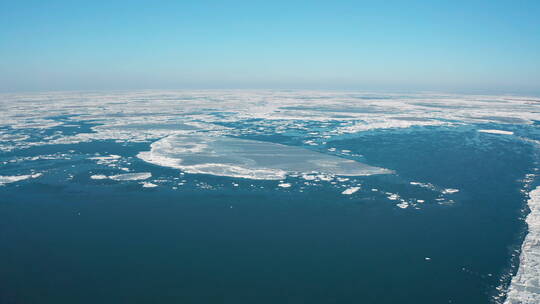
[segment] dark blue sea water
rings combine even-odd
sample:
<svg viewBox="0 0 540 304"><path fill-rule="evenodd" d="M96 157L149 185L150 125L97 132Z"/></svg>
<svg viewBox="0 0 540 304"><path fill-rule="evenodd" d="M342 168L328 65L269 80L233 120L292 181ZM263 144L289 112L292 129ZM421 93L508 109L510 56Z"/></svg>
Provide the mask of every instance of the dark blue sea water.
<svg viewBox="0 0 540 304"><path fill-rule="evenodd" d="M532 145L518 136L537 137L537 126L512 127L517 136L512 137L476 132L480 128L508 128L503 125L472 125L459 127L413 127L406 129L381 129L336 137L322 145L307 148L323 152L328 147L352 151L345 157L392 170L395 174L360 177L342 183L361 184L361 189L352 195L341 194L344 188L322 181L309 184L301 177L287 177L290 188L277 187L278 182L193 174L180 174L179 170L152 165L135 157L139 152L150 150L149 143L121 143L107 141L39 146L0 153L0 160L21 159L39 155L52 155L51 159L24 160L3 163L1 175L15 175L30 168L47 173L40 177L0 186L0 303L350 303L491 303L499 292L495 288L507 285L517 263L515 255L527 230L523 220L527 187L522 179L538 166L538 153ZM122 173L117 167L100 166L88 158L96 153L119 155L132 172L151 172L156 188L143 188L138 181L120 182L108 179L91 179L92 174L110 175ZM293 133L278 134L241 135L241 137L287 144L300 144ZM425 201L403 209L396 206L396 201L388 198L393 193L408 201ZM410 182L430 183L440 190L416 186ZM458 193L442 194L440 189L459 189Z"/></svg>

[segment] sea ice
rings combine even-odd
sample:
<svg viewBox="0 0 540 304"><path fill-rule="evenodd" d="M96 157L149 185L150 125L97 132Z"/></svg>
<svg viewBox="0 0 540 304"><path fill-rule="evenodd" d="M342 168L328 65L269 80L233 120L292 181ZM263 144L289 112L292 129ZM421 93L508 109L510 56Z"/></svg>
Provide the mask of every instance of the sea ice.
<svg viewBox="0 0 540 304"><path fill-rule="evenodd" d="M37 178L43 175L40 173L36 173L34 174L25 175L11 176L0 176L0 186L6 184L20 181L32 178Z"/></svg>
<svg viewBox="0 0 540 304"><path fill-rule="evenodd" d="M451 194L459 192L459 189L448 188L446 189L445 189L441 192L444 194Z"/></svg>
<svg viewBox="0 0 540 304"><path fill-rule="evenodd" d="M142 173L131 173L121 174L117 175L109 176L110 179L118 181L138 180L144 180L149 178L153 175L152 174L148 172L144 172Z"/></svg>
<svg viewBox="0 0 540 304"><path fill-rule="evenodd" d="M409 207L409 203L405 202L401 202L401 203L396 204L396 206L402 209L405 209Z"/></svg>
<svg viewBox="0 0 540 304"><path fill-rule="evenodd" d="M350 195L358 191L359 189L360 191L360 187L351 187L347 189L342 192L342 194L346 195Z"/></svg>
<svg viewBox="0 0 540 304"><path fill-rule="evenodd" d="M514 133L510 131L499 130L493 129L485 129L481 130L478 130L478 132L494 134L509 135L513 135Z"/></svg>
<svg viewBox="0 0 540 304"><path fill-rule="evenodd" d="M149 178L152 176L151 173L147 172L142 172L144 173L129 173L114 175L108 176L100 174L90 176L91 179L99 180L108 179L119 181L128 181L133 180L135 181L140 180L144 180Z"/></svg>
<svg viewBox="0 0 540 304"><path fill-rule="evenodd" d="M141 183L143 188L153 188L158 186L159 185L149 182L143 182Z"/></svg>
<svg viewBox="0 0 540 304"><path fill-rule="evenodd" d="M198 136L172 135L152 143L150 151L138 153L138 157L147 162L162 166L177 168L189 173L196 173L254 179L283 180L287 174L308 174L317 173L317 179L326 180L332 175L353 176L363 176L377 174L389 174L393 171L363 164L356 161L316 152L299 147L260 141L250 140L221 136Z"/></svg>
<svg viewBox="0 0 540 304"><path fill-rule="evenodd" d="M518 272L512 279L507 293L506 304L531 304L540 303L540 255L538 254L540 251L540 186L529 193L528 205L530 212L525 219L528 226L528 232L522 245Z"/></svg>

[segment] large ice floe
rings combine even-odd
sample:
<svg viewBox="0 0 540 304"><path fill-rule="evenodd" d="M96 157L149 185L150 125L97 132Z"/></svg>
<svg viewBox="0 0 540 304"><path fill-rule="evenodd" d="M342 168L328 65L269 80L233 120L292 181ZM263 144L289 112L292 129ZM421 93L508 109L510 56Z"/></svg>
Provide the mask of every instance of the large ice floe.
<svg viewBox="0 0 540 304"><path fill-rule="evenodd" d="M260 141L243 139L221 136L197 136L173 135L152 143L150 151L138 153L138 157L152 164L180 169L186 172L253 179L280 180L284 178L289 174L308 173L316 172L326 174L348 176L363 176L377 174L387 174L393 172L387 169L370 166L356 161L325 154L298 147Z"/></svg>
<svg viewBox="0 0 540 304"><path fill-rule="evenodd" d="M528 205L531 212L527 216L526 221L528 228L528 232L522 245L518 272L512 279L507 295L505 303L510 304L535 304L540 303L540 214L540 186L529 193Z"/></svg>

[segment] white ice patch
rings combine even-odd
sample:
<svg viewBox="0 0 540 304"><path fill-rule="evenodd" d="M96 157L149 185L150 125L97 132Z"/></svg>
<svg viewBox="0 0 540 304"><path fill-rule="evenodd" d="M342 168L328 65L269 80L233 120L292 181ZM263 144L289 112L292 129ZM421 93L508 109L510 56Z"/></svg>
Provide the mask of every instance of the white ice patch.
<svg viewBox="0 0 540 304"><path fill-rule="evenodd" d="M401 203L396 204L396 206L402 209L405 209L409 207L409 203L405 202L401 202Z"/></svg>
<svg viewBox="0 0 540 304"><path fill-rule="evenodd" d="M115 163L122 157L118 155L109 155L107 156L100 156L92 157L88 158L91 160L95 160L97 164L104 165L109 165L113 163Z"/></svg>
<svg viewBox="0 0 540 304"><path fill-rule="evenodd" d="M530 212L525 219L528 226L528 233L522 245L521 249L520 262L518 272L512 279L507 295L505 303L510 304L527 304L540 303L540 186L529 193L528 205Z"/></svg>
<svg viewBox="0 0 540 304"><path fill-rule="evenodd" d="M148 172L145 172L141 173L129 173L110 176L109 177L110 179L118 181L127 181L144 180L149 178L153 175L152 174Z"/></svg>
<svg viewBox="0 0 540 304"><path fill-rule="evenodd" d="M390 200L399 200L400 198L401 197L397 194L389 193L387 193L389 201Z"/></svg>
<svg viewBox="0 0 540 304"><path fill-rule="evenodd" d="M433 184L429 183L425 183L419 182L411 181L410 184L413 185L432 190L435 190L436 188Z"/></svg>
<svg viewBox="0 0 540 304"><path fill-rule="evenodd" d="M514 133L510 131L499 130L493 129L485 129L481 130L478 130L478 132L494 134L509 135L513 135Z"/></svg>
<svg viewBox="0 0 540 304"><path fill-rule="evenodd" d="M347 189L342 192L342 194L346 195L350 195L358 191L359 189L360 191L360 187L351 187Z"/></svg>
<svg viewBox="0 0 540 304"><path fill-rule="evenodd" d="M287 188L291 187L291 184L289 183L282 183L278 184L278 186L283 188Z"/></svg>
<svg viewBox="0 0 540 304"><path fill-rule="evenodd" d="M119 159L122 157L118 155L109 155L107 156L102 156L90 157L89 159L93 160L97 160L99 161L104 160L106 161Z"/></svg>
<svg viewBox="0 0 540 304"><path fill-rule="evenodd" d="M377 174L389 174L393 171L363 164L355 161L316 152L299 147L282 145L274 143L219 136L198 136L172 135L152 143L151 151L138 153L138 157L147 162L162 166L176 168L189 173L194 173L243 178L269 180L281 180L290 174L308 174L316 172L321 176L331 176L335 175L350 176L363 176Z"/></svg>
<svg viewBox="0 0 540 304"><path fill-rule="evenodd" d="M154 188L158 186L159 185L149 182L143 182L141 183L143 188Z"/></svg>
<svg viewBox="0 0 540 304"><path fill-rule="evenodd" d="M132 181L145 180L151 177L152 175L151 173L147 172L144 172L140 173L130 173L114 175L108 176L99 174L95 175L91 175L90 178L96 180L100 180L109 179L117 181Z"/></svg>
<svg viewBox="0 0 540 304"><path fill-rule="evenodd" d="M25 175L11 176L0 176L0 186L5 184L12 183L16 182L33 178L37 178L43 175L40 173L36 173L34 174Z"/></svg>
<svg viewBox="0 0 540 304"><path fill-rule="evenodd" d="M448 188L446 189L445 189L441 192L444 194L453 194L459 192L459 189Z"/></svg>

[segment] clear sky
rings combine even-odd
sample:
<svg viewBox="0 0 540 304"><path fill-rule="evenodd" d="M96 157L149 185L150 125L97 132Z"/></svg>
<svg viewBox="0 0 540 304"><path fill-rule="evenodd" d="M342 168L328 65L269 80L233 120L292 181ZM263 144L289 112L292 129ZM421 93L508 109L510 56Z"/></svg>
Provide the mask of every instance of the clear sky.
<svg viewBox="0 0 540 304"><path fill-rule="evenodd" d="M420 90L508 92L540 92L540 1L319 1L179 1L54 1L0 0L0 91L219 88L267 88Z"/></svg>

